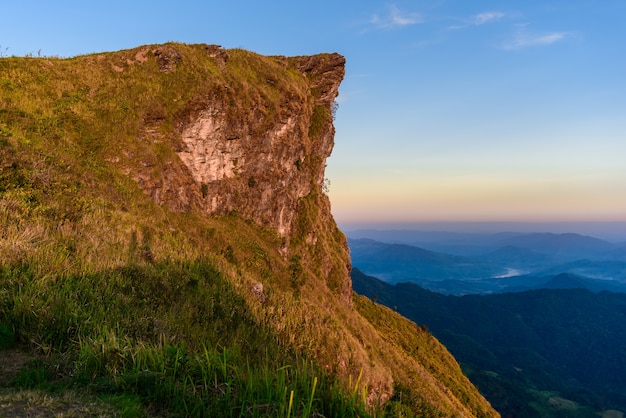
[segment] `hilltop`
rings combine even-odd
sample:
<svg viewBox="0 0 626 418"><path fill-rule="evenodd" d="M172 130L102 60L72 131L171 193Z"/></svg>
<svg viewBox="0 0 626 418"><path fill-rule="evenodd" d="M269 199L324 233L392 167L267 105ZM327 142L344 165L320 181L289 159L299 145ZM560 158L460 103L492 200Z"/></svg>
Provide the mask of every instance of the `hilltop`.
<svg viewBox="0 0 626 418"><path fill-rule="evenodd" d="M215 45L167 44L68 58L0 58L0 355L16 369L3 369L0 410L11 414L46 405L91 406L102 404L101 415L350 416L498 416L467 378L451 355L430 333L394 312L352 293L347 242L330 214L330 203L323 190L325 161L333 149L335 100L346 60L336 53L301 57L267 57L240 49L226 50Z"/></svg>

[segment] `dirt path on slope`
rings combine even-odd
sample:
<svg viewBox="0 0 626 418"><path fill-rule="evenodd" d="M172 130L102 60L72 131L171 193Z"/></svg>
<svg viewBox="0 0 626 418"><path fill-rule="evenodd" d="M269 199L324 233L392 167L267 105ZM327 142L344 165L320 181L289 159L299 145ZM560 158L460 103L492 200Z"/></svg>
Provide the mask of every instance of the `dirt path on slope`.
<svg viewBox="0 0 626 418"><path fill-rule="evenodd" d="M69 390L58 393L50 393L40 390L30 390L18 389L11 387L12 381L19 376L20 372L28 367L29 362L37 358L20 350L0 350L0 418L9 417L39 417L43 418L62 417L115 417L120 415L116 408L94 397Z"/></svg>

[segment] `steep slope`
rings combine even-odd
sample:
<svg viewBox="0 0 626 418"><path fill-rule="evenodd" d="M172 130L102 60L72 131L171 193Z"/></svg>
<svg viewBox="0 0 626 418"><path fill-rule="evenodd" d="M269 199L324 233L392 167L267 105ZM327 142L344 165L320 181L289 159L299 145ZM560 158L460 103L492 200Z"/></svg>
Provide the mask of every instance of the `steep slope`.
<svg viewBox="0 0 626 418"><path fill-rule="evenodd" d="M0 283L0 346L19 347L43 358L45 372L25 371L42 378L97 390L131 393L147 405L163 404L170 412L201 415L227 410L232 415L296 414L359 415L361 407L377 413L465 416L493 416L497 414L468 381L451 355L428 333L385 308L352 296L347 242L330 215L330 203L323 191L325 161L333 148L333 104L344 73L344 58L335 53L306 57L265 57L243 50L225 50L217 46L170 44L64 59L0 58Z"/></svg>

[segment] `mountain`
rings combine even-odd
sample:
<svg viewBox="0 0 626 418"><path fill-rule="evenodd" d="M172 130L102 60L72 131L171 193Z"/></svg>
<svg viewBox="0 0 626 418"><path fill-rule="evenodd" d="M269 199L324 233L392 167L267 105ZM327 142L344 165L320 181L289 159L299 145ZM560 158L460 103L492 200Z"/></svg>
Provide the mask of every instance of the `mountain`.
<svg viewBox="0 0 626 418"><path fill-rule="evenodd" d="M354 239L370 239L391 244L406 244L437 252L470 257L482 256L508 247L529 250L557 260L560 262L571 261L581 258L598 258L607 256L611 259L616 259L619 255L623 256L625 252L619 250L621 244L614 244L594 237L573 233L527 233L517 232L479 233L444 231L386 230L355 230L347 232L348 237ZM617 252L612 257L611 252Z"/></svg>
<svg viewBox="0 0 626 418"><path fill-rule="evenodd" d="M615 249L615 245L600 239L573 233L556 234L552 233L532 233L509 238L502 241L501 244L528 249L554 257L563 260L572 261L581 258L585 258L597 256Z"/></svg>
<svg viewBox="0 0 626 418"><path fill-rule="evenodd" d="M291 57L267 57L240 49L226 50L216 45L165 44L69 58L0 57L0 407L10 415L75 415L75 408L103 407L89 415L176 416L436 416L498 416L470 382L453 357L434 337L407 319L352 292L347 242L331 216L329 200L323 191L325 161L334 146L333 105L344 73L345 59L337 54Z"/></svg>
<svg viewBox="0 0 626 418"><path fill-rule="evenodd" d="M551 256L537 251L531 248L518 247L511 245L506 245L496 250L480 256L476 256L477 259L493 264L505 266L511 269L519 269L523 271L532 271L555 264L556 260Z"/></svg>
<svg viewBox="0 0 626 418"><path fill-rule="evenodd" d="M479 233L444 231L398 230L385 230L363 229L361 230L354 230L345 232L349 239L372 239L381 242L392 244L404 244L422 248L432 251L464 256L473 256L497 249L501 241L508 238L517 236L523 234L514 232L490 233Z"/></svg>
<svg viewBox="0 0 626 418"><path fill-rule="evenodd" d="M477 234L462 234L410 231L367 231L358 231L356 235L370 233L376 236L401 237L429 236L434 239L445 238L444 241L434 241L426 243L430 248L448 248L455 254L449 254L400 243L385 243L366 238L348 238L353 264L362 271L391 283L412 282L439 293L456 295L497 293L521 291L546 287L546 283L554 276L564 273L570 273L585 278L582 287L595 292L606 291L624 292L626 281L626 267L620 245L577 234L534 233L530 234L508 233L483 235ZM457 254L474 254L462 256Z"/></svg>
<svg viewBox="0 0 626 418"><path fill-rule="evenodd" d="M552 275L536 274L517 275L498 278L489 278L473 280L455 280L427 281L415 283L424 288L445 295L454 295L458 296L475 294L479 295L518 292L548 288L553 288L557 285L561 288L575 289L576 288L585 289L595 293L606 291L622 293L626 293L626 283L612 280L595 279L571 273L557 273Z"/></svg>
<svg viewBox="0 0 626 418"><path fill-rule="evenodd" d="M545 283L544 283L543 287L547 289L581 289L594 290L587 287L591 287L587 282L586 278L573 274L569 273L562 273L553 277Z"/></svg>
<svg viewBox="0 0 626 418"><path fill-rule="evenodd" d="M424 289L413 283L389 284L354 269L352 273L354 291L369 297L374 301L391 307L429 330L448 347L459 360L470 377L503 416L593 416L605 410L614 409L626 411L626 310L626 294L604 292L597 294L581 289L561 289L582 284L580 278L572 275L560 275L553 278L546 284L554 288L493 295L446 296Z"/></svg>
<svg viewBox="0 0 626 418"><path fill-rule="evenodd" d="M545 275L556 274L563 272L571 273L581 275L600 280L614 281L622 283L626 283L626 261L613 260L601 260L595 261L584 259L568 263L561 264L540 270L540 273Z"/></svg>
<svg viewBox="0 0 626 418"><path fill-rule="evenodd" d="M367 238L386 243L392 243L405 244L417 246L421 244L435 242L455 242L476 241L477 237L484 238L490 234L480 234L445 231L433 231L411 230L388 230L366 229L359 229L345 232L347 236L354 239Z"/></svg>
<svg viewBox="0 0 626 418"><path fill-rule="evenodd" d="M427 281L440 281L450 279L461 279L489 277L504 273L505 269L478 260L429 251L424 249L404 244L388 244L368 239L349 239L350 254L353 264L366 273L376 275L389 282L412 281L416 282Z"/></svg>
<svg viewBox="0 0 626 418"><path fill-rule="evenodd" d="M613 260L626 261L626 244L620 243L622 244L618 244L614 250L610 251L604 255L605 260L606 259Z"/></svg>

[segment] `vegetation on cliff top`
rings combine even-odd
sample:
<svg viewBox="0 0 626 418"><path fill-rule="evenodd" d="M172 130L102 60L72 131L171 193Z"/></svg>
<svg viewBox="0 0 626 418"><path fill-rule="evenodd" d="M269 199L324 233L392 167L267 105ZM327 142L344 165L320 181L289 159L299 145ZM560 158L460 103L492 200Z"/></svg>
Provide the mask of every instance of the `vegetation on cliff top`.
<svg viewBox="0 0 626 418"><path fill-rule="evenodd" d="M212 217L192 206L180 211L156 204L131 176L134 169L148 170L156 177L175 159L180 126L206 94L224 94L235 119L258 94L272 98L277 89L288 88L308 92L310 81L281 58L264 57L242 50L228 50L228 61L207 57L207 46L168 45L66 59L0 58L0 358L17 367L2 369L0 393L0 412L10 414L29 407L87 415L310 416L422 415L435 417L462 413L489 417L496 413L462 374L456 362L430 334L386 309L357 297L352 307L338 293L345 279L336 267L349 262L338 249L346 246L344 237L334 224L319 189L302 200L289 256L284 256L284 237L235 213ZM145 137L145 125L158 119L159 139ZM325 253L336 251L327 265L319 265ZM276 112L266 109L265 118L274 118L282 104L277 102ZM316 232L316 243L308 242L307 228Z"/></svg>

